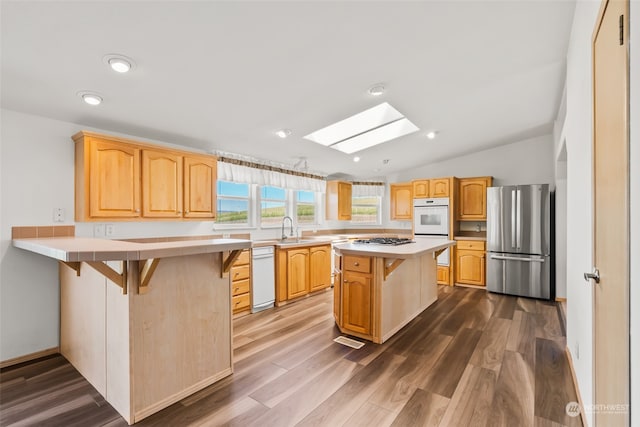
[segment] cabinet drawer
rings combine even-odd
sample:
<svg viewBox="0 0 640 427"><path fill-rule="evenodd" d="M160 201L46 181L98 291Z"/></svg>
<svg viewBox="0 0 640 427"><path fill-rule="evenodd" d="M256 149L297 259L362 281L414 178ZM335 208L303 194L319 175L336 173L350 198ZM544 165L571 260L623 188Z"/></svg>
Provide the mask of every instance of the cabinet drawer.
<svg viewBox="0 0 640 427"><path fill-rule="evenodd" d="M370 273L371 269L371 261L370 257L353 256L345 255L343 258L343 266L344 270L357 271L357 272Z"/></svg>
<svg viewBox="0 0 640 427"><path fill-rule="evenodd" d="M232 281L235 281L247 279L250 277L250 270L249 265L245 265L241 266L234 266L232 267L230 272Z"/></svg>
<svg viewBox="0 0 640 427"><path fill-rule="evenodd" d="M250 298L248 293L246 293L241 295L235 296L232 299L232 310L235 312L248 308L250 304Z"/></svg>
<svg viewBox="0 0 640 427"><path fill-rule="evenodd" d="M462 250L485 250L485 242L483 241L472 241L458 240L456 245L457 249Z"/></svg>
<svg viewBox="0 0 640 427"><path fill-rule="evenodd" d="M250 250L243 250L236 260L233 265L238 266L242 265L249 264L250 258Z"/></svg>
<svg viewBox="0 0 640 427"><path fill-rule="evenodd" d="M244 279L246 280L234 281L231 285L231 287L232 295L235 296L246 293L248 293L250 288L250 280L248 279Z"/></svg>

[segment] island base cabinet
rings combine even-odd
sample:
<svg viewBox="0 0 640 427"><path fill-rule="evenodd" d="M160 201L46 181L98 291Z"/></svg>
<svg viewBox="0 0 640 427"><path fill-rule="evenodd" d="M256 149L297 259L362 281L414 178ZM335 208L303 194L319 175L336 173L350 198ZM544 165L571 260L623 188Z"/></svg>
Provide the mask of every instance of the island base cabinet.
<svg viewBox="0 0 640 427"><path fill-rule="evenodd" d="M370 335L372 331L371 326L371 311L372 307L371 300L372 291L371 286L371 278L365 275L347 271L345 271L343 282L343 320L342 322L343 328L361 334Z"/></svg>
<svg viewBox="0 0 640 427"><path fill-rule="evenodd" d="M125 419L131 425L232 373L230 281L228 276L223 278L221 272L221 253L214 253L179 257L162 258L152 276L147 293L139 294L137 289L139 265L136 261L128 263L128 294L123 294L122 289L96 272L85 263L81 264L80 274L60 263L61 303L61 352ZM120 268L121 262L108 263L114 269Z"/></svg>

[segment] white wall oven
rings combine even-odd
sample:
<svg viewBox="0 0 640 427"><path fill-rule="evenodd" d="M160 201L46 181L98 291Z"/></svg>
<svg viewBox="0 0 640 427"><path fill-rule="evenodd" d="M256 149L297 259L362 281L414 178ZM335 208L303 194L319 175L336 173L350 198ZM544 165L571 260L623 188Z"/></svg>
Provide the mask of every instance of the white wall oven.
<svg viewBox="0 0 640 427"><path fill-rule="evenodd" d="M449 239L449 198L418 198L414 200L414 210L413 214L414 226L414 234L415 238ZM446 249L437 259L438 265L449 266L449 249Z"/></svg>

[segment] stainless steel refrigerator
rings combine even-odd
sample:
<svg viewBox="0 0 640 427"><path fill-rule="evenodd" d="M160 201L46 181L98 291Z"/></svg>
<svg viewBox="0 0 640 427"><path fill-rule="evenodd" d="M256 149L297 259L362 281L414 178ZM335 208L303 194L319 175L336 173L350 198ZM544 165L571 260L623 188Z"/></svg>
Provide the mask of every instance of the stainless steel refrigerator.
<svg viewBox="0 0 640 427"><path fill-rule="evenodd" d="M551 252L552 225L551 218L552 198L547 184L495 187L487 188L487 256L486 260L487 282L487 290L507 294L545 299L552 298L551 278L552 264Z"/></svg>

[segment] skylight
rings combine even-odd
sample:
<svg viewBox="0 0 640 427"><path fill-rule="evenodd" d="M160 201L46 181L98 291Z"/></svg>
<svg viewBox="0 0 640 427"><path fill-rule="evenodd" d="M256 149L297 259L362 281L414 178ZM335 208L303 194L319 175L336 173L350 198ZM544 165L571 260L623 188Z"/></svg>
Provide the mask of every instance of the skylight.
<svg viewBox="0 0 640 427"><path fill-rule="evenodd" d="M385 102L307 135L304 138L325 146L333 148L348 154L351 154L414 132L420 129L416 126L388 103Z"/></svg>

